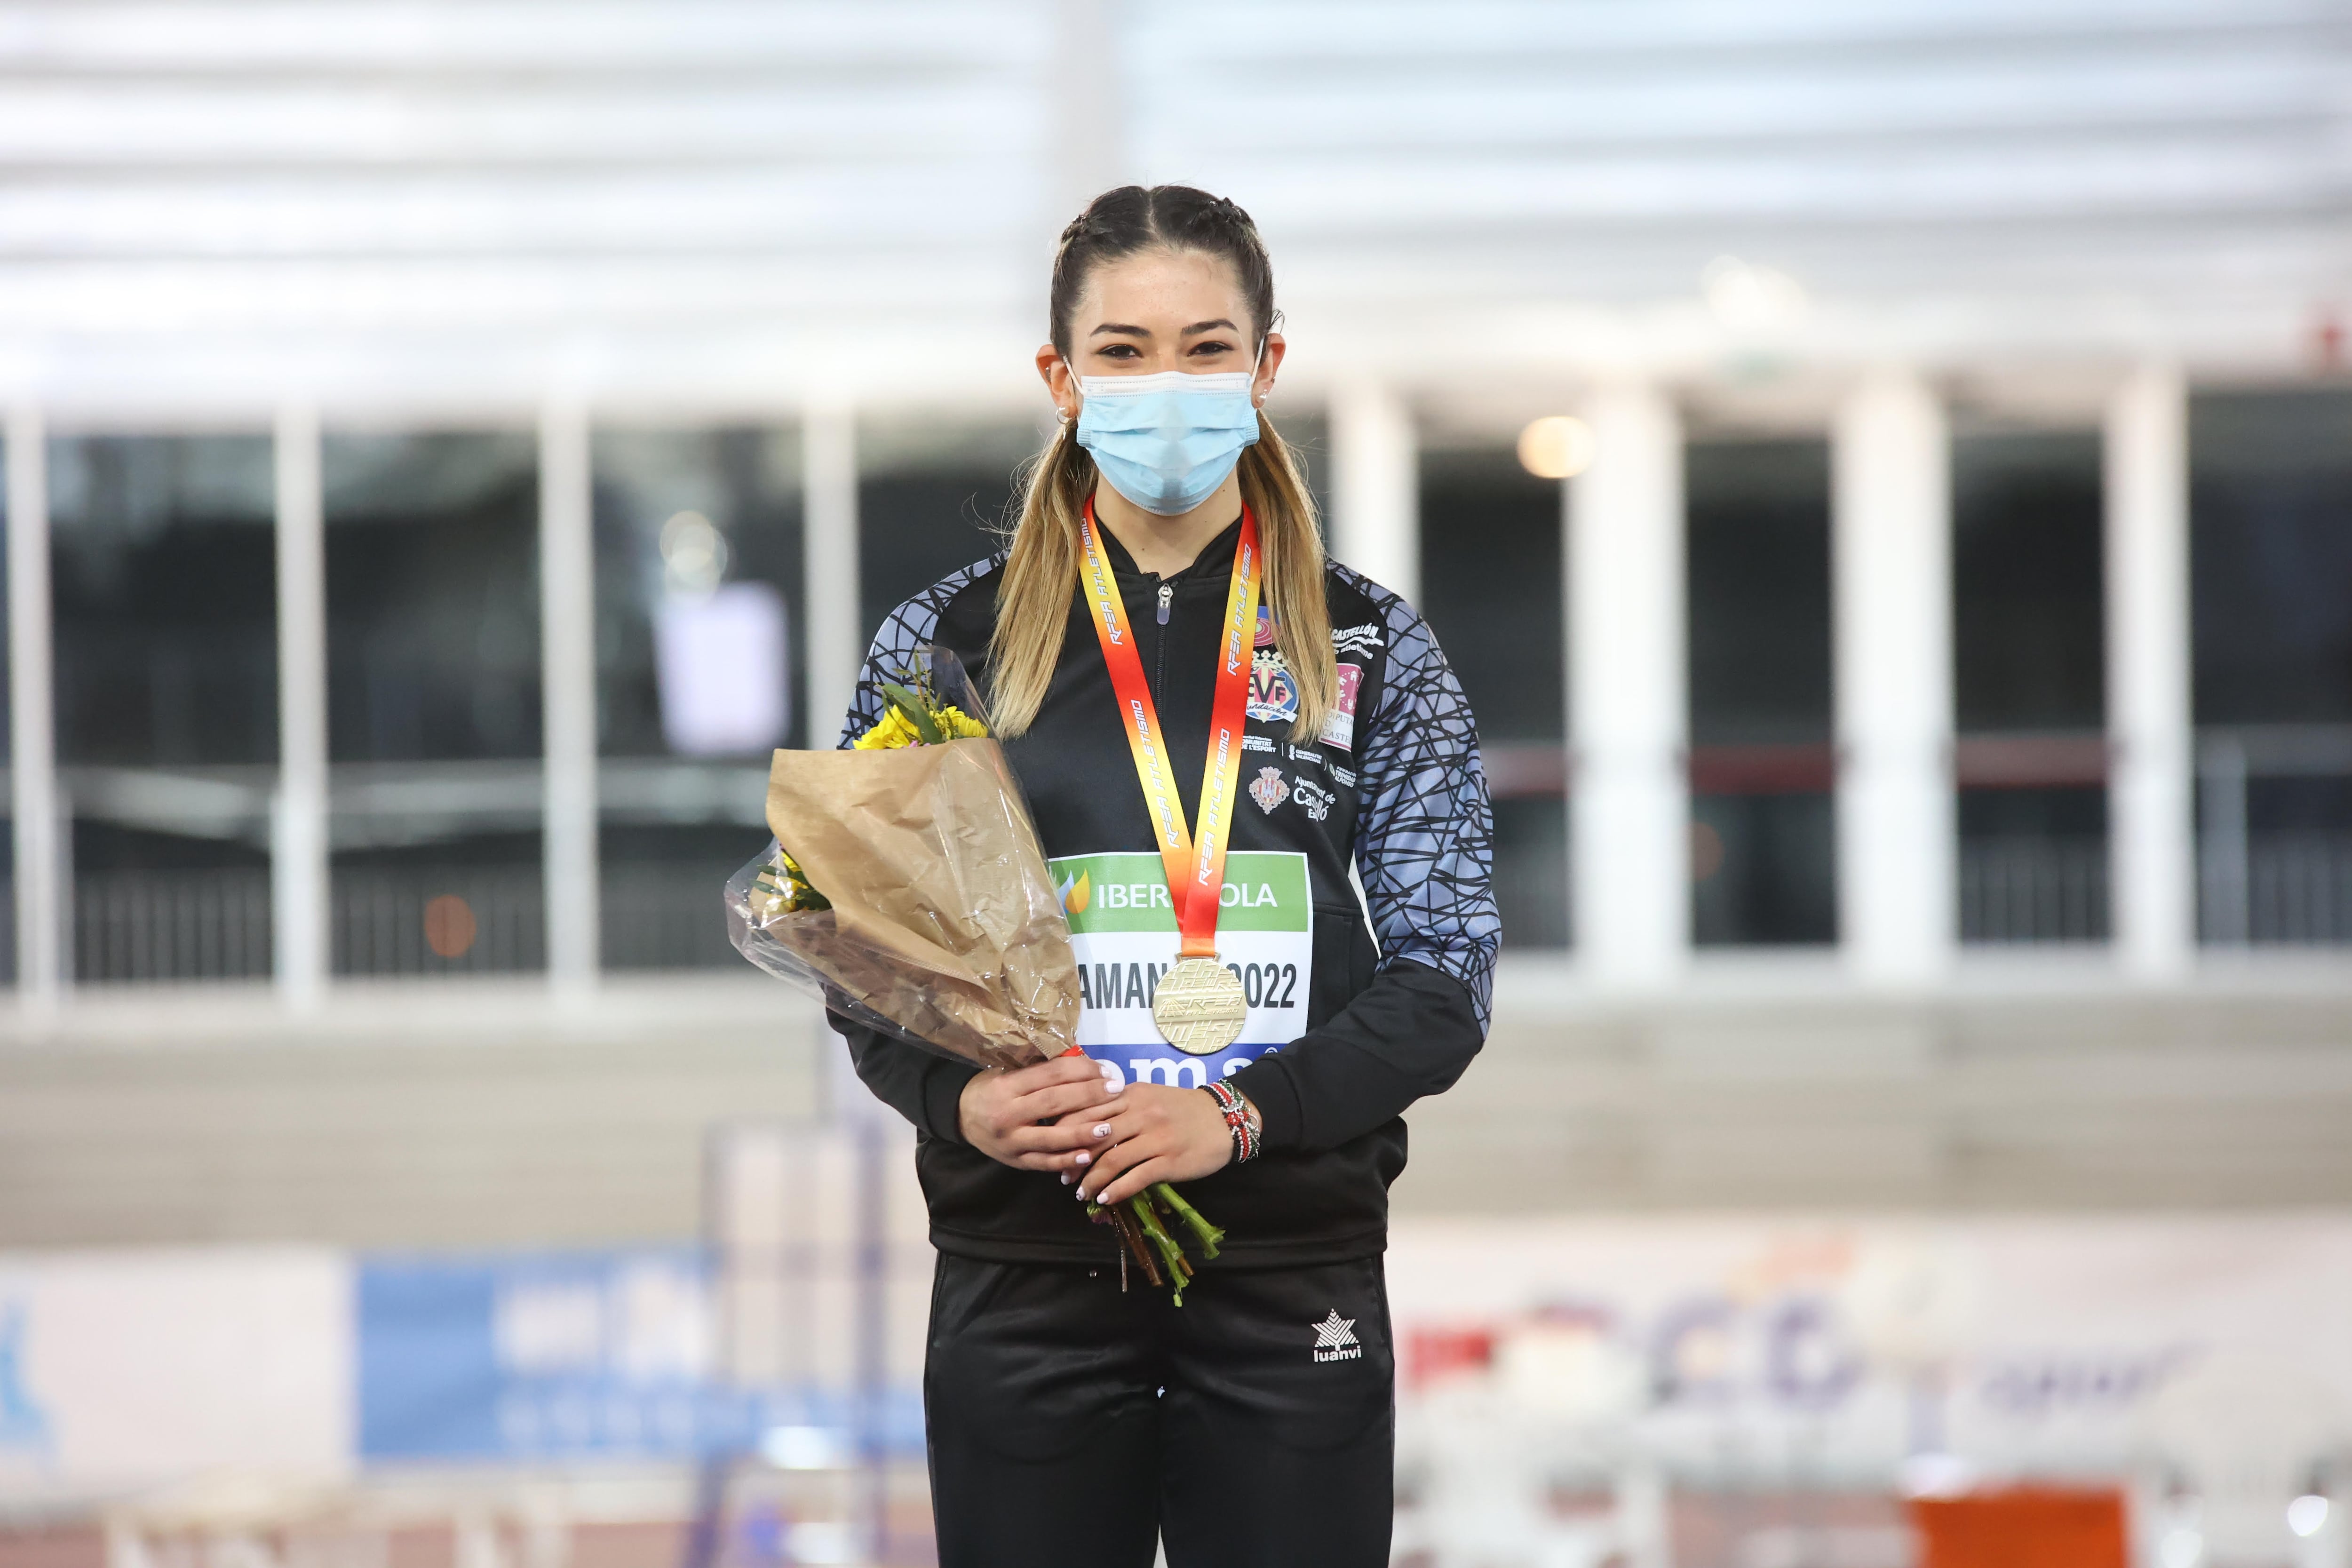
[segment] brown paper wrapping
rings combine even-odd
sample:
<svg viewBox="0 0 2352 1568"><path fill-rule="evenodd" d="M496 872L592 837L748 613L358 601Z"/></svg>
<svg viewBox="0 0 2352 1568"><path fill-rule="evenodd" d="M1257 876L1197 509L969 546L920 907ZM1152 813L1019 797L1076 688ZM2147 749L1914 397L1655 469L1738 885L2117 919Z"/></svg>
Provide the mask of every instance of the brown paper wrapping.
<svg viewBox="0 0 2352 1568"><path fill-rule="evenodd" d="M1013 1068L1058 1056L1076 1041L1080 1003L1078 977L1063 909L1014 781L995 740L973 739L891 751L775 752L766 803L771 829L833 908L761 921L766 933L832 986L917 1039L981 1065Z"/></svg>

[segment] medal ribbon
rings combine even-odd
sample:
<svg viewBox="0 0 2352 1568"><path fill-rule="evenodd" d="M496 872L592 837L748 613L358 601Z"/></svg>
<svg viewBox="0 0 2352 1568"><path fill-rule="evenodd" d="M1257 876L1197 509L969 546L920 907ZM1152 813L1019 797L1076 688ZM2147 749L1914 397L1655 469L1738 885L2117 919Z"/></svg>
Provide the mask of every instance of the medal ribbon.
<svg viewBox="0 0 2352 1568"><path fill-rule="evenodd" d="M1152 821L1181 937L1180 956L1213 958L1229 829L1235 805L1260 585L1257 529L1253 513L1244 506L1223 629L1196 830L1188 834L1158 716L1112 572L1097 538L1092 499L1087 500L1082 520L1087 598Z"/></svg>

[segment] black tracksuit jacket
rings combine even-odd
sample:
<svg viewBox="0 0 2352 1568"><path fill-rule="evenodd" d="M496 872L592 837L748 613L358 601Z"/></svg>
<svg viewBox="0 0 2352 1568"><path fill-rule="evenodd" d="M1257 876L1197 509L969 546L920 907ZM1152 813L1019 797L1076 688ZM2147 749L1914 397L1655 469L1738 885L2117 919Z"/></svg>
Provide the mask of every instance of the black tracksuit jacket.
<svg viewBox="0 0 2352 1568"><path fill-rule="evenodd" d="M1281 679L1255 682L1230 851L1303 854L1311 906L1311 984L1281 981L1269 964L1263 999L1304 1004L1295 1038L1236 1049L1255 1059L1213 1061L1261 1108L1266 1135L1262 1157L1184 1184L1188 1196L1229 1236L1215 1268L1307 1266L1376 1255L1385 1247L1388 1187L1406 1163L1405 1107L1457 1080L1485 1039L1499 926L1490 888L1492 816L1470 711L1429 629L1401 598L1335 563L1325 578L1346 709L1313 746L1293 746ZM935 1244L941 1252L991 1261L1103 1264L1116 1259L1113 1233L1091 1224L1055 1175L1010 1169L971 1148L960 1135L959 1096L974 1068L835 1018L862 1079L919 1130L918 1163ZM1059 662L1036 721L1005 746L1049 858L1151 852L1150 879L1161 879L1146 806L1100 648L1082 605L1074 595ZM1220 635L1239 529L1238 519L1181 574L1147 574L1103 531L1190 823L1210 725ZM927 643L952 649L984 694L1002 554L947 578L887 618L863 670L843 744L882 717L877 682L918 667ZM1088 995L1135 1005L1157 977L1149 965L1085 965ZM1188 1060L1133 1063L1166 1081L1199 1081ZM1257 661L1262 678L1275 661L1262 630Z"/></svg>

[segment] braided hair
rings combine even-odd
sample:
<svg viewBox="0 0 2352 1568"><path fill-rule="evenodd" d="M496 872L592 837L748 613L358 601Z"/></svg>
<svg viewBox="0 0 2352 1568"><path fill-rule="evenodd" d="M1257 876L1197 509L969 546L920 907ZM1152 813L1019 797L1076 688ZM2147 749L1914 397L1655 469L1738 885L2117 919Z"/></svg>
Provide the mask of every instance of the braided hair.
<svg viewBox="0 0 2352 1568"><path fill-rule="evenodd" d="M1271 264L1257 227L1244 210L1230 199L1181 184L1150 186L1129 185L1108 190L1097 197L1063 229L1053 266L1049 307L1052 342L1068 358L1070 321L1087 282L1098 266L1157 247L1220 257L1231 265L1251 316L1254 348L1276 323Z"/></svg>

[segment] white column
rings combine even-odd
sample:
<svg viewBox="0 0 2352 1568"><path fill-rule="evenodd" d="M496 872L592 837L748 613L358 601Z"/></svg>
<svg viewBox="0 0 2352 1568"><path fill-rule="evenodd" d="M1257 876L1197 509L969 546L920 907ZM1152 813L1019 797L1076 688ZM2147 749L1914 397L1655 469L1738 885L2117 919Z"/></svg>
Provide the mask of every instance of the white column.
<svg viewBox="0 0 2352 1568"><path fill-rule="evenodd" d="M1843 766L1837 801L1839 916L1845 955L1857 978L1904 986L1931 982L1945 970L1956 938L1956 807L1949 758L1953 723L1948 436L1944 414L1931 389L1909 371L1874 372L1853 389L1837 413L1832 438L1832 541L1834 690Z"/></svg>
<svg viewBox="0 0 2352 1568"><path fill-rule="evenodd" d="M1329 408L1334 458L1332 547L1335 557L1413 604L1418 602L1420 555L1416 437L1410 409L1391 391L1375 384L1349 385L1335 396Z"/></svg>
<svg viewBox="0 0 2352 1568"><path fill-rule="evenodd" d="M275 431L277 616L280 759L272 826L272 912L276 984L282 1001L297 1008L313 1005L322 994L330 973L330 826L326 608L320 437L317 413L305 405L280 410Z"/></svg>
<svg viewBox="0 0 2352 1568"><path fill-rule="evenodd" d="M552 987L580 991L593 986L600 964L600 894L597 782L596 676L593 638L593 576L589 433L586 408L575 400L556 400L542 411L540 433L540 540L544 769L543 848L548 974Z"/></svg>
<svg viewBox="0 0 2352 1568"><path fill-rule="evenodd" d="M39 409L26 405L11 410L6 422L6 537L12 808L19 1004L35 1012L52 1010L61 999L67 968L63 942L66 897L61 813L55 759L50 552L45 421Z"/></svg>
<svg viewBox="0 0 2352 1568"><path fill-rule="evenodd" d="M807 744L821 749L834 745L850 703L866 650L860 607L858 489L855 416L847 407L811 408L803 416L803 525L806 637Z"/></svg>
<svg viewBox="0 0 2352 1568"><path fill-rule="evenodd" d="M2110 791L2110 898L2117 957L2129 972L2153 980L2181 974L2194 957L2196 934L2186 386L2177 369L2152 365L2127 379L2107 406L2105 434L2105 573L2107 724L2114 752Z"/></svg>
<svg viewBox="0 0 2352 1568"><path fill-rule="evenodd" d="M1683 447L1678 416L1668 397L1652 387L1620 386L1596 394L1583 412L1596 440L1592 464L1568 485L1567 616L1570 637L1570 730L1574 764L1570 795L1575 945L1580 964L1596 984L1650 987L1669 982L1683 966L1689 944L1688 791L1682 762L1685 723Z"/></svg>

